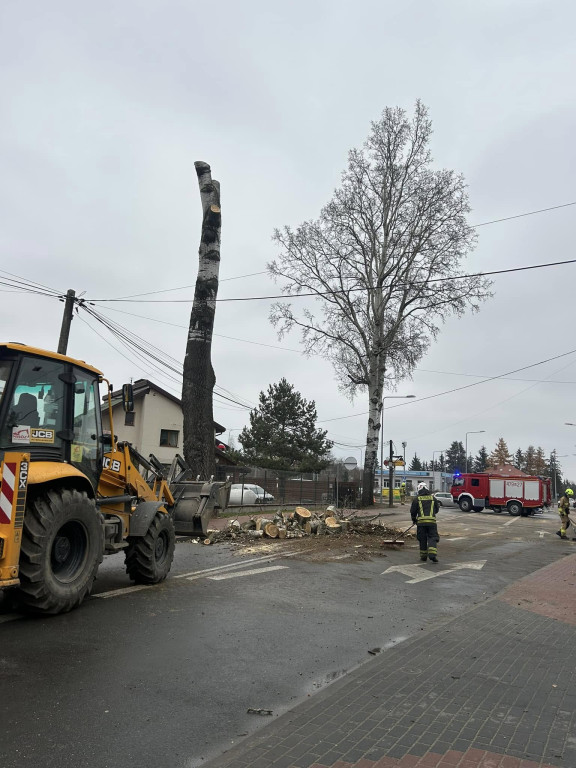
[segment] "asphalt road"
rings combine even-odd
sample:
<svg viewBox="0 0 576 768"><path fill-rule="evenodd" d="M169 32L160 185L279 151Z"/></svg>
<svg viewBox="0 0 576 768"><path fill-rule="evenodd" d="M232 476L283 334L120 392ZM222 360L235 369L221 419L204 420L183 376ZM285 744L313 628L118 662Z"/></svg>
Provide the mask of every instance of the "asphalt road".
<svg viewBox="0 0 576 768"><path fill-rule="evenodd" d="M163 585L134 589L124 573L121 555L105 559L94 594L77 612L50 618L24 618L5 609L0 615L0 765L4 768L23 768L28 765L103 768L108 766L194 768L363 662L369 662L375 652L414 636L423 629L474 606L534 570L575 551L576 542L562 542L554 535L559 519L553 512L527 519L489 513L469 514L443 507L440 517L440 564L420 564L415 541L397 550L384 549L367 561L333 545L329 536L322 552L307 539L246 548L223 544L206 547L186 541L178 543L173 571ZM400 529L409 526L408 507L400 507L385 518ZM272 711L271 715L248 714L248 709Z"/></svg>

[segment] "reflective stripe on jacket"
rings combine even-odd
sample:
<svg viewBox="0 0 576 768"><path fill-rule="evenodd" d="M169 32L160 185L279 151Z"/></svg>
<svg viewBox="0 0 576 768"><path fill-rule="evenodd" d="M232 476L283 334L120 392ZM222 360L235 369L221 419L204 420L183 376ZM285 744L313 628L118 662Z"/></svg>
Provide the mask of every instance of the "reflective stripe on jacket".
<svg viewBox="0 0 576 768"><path fill-rule="evenodd" d="M436 519L434 512L434 497L430 495L430 496L417 496L418 504L417 523L434 523ZM426 501L426 504L422 503Z"/></svg>

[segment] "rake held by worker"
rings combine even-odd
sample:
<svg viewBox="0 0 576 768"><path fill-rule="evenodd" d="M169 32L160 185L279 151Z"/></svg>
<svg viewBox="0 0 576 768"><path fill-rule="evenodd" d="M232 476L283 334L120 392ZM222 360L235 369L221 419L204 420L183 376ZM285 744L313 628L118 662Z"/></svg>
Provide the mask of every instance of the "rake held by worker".
<svg viewBox="0 0 576 768"><path fill-rule="evenodd" d="M402 537L403 537L414 527L415 523L412 523L408 528L393 539L386 539L381 542L381 546L404 546L405 542Z"/></svg>

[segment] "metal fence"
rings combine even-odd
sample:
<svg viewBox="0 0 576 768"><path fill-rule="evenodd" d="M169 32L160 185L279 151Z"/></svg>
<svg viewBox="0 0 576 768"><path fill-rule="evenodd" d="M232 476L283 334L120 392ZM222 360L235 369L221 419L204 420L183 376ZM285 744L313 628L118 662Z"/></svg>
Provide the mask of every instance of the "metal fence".
<svg viewBox="0 0 576 768"><path fill-rule="evenodd" d="M273 500L268 499L262 506L284 506L299 505L303 506L330 505L354 507L358 505L360 491L358 482L342 478L337 472L307 473L301 473L252 467L217 465L215 479L224 480L229 477L234 485L256 485L272 496Z"/></svg>

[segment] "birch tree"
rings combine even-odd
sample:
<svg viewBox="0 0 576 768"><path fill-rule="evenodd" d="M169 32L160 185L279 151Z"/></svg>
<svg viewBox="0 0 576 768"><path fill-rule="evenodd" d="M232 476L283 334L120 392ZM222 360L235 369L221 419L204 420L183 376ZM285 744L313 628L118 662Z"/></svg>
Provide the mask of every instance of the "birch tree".
<svg viewBox="0 0 576 768"><path fill-rule="evenodd" d="M306 221L293 230L289 225L273 234L280 253L267 267L273 278L283 282L282 291L290 296L310 293L317 301L300 310L293 303L279 302L273 305L270 318L281 336L295 328L300 330L305 354L322 353L331 360L340 388L352 401L359 392L367 394L368 410L362 504L371 505L384 391L394 389L399 381L410 376L449 314L461 315L467 309L476 310L489 295L489 283L481 277L462 277L461 262L475 245L475 233L465 218L470 210L464 177L451 170L433 170L430 149L432 126L426 107L418 100L411 118L401 108L387 108L373 125L363 148L350 150L340 186L315 220Z"/></svg>
<svg viewBox="0 0 576 768"><path fill-rule="evenodd" d="M211 178L211 168L207 163L199 161L195 164L199 184L203 216L199 253L199 265L190 319L185 359L183 369L182 405L183 413L183 446L184 456L194 475L207 479L215 472L215 450L213 408L212 396L216 380L211 361L211 348L219 274L221 218L220 201L220 184Z"/></svg>

